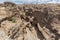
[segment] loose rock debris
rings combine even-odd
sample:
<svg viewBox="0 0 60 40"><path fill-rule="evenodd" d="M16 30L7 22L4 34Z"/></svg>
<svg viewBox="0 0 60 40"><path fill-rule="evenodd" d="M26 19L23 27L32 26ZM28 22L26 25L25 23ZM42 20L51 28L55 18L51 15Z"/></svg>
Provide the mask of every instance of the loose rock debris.
<svg viewBox="0 0 60 40"><path fill-rule="evenodd" d="M2 4L0 4L0 40L60 40L60 5L58 4L42 4L38 5L40 4L36 5L32 5L34 4L28 5L24 5L26 4L20 5L13 3L9 2L5 2Z"/></svg>

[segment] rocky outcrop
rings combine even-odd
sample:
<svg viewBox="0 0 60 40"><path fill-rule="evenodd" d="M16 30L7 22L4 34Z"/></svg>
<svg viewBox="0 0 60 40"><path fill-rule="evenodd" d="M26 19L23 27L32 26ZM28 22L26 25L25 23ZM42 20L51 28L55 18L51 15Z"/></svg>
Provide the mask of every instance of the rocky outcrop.
<svg viewBox="0 0 60 40"><path fill-rule="evenodd" d="M19 5L14 3L8 2L4 2L4 3L0 5L0 33L1 31L0 35L0 39L3 40L60 40L60 13L59 10L60 12L60 8L59 4L47 4L35 5L31 4L33 5Z"/></svg>

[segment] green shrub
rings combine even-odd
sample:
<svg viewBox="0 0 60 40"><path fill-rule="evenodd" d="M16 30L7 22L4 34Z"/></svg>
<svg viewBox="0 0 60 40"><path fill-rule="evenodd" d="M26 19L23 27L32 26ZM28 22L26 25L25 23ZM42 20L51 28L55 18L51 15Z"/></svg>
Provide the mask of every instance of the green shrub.
<svg viewBox="0 0 60 40"><path fill-rule="evenodd" d="M16 19L12 17L12 18L9 19L10 22L11 20L14 24L16 21Z"/></svg>

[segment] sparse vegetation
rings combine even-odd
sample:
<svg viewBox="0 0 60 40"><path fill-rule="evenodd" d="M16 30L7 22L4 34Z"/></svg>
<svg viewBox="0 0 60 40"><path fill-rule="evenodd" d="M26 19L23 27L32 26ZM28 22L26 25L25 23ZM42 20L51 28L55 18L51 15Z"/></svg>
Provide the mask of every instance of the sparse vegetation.
<svg viewBox="0 0 60 40"><path fill-rule="evenodd" d="M10 22L11 20L14 24L16 21L17 20L13 17L9 19Z"/></svg>

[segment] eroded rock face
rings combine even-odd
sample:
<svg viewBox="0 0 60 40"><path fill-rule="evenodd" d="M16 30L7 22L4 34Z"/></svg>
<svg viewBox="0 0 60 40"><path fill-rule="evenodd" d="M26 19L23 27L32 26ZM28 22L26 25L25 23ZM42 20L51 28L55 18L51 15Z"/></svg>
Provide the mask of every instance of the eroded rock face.
<svg viewBox="0 0 60 40"><path fill-rule="evenodd" d="M50 4L45 5L47 4L37 5L23 5L25 6L21 5L22 6L18 5L14 4L15 3L7 2L3 2L5 3L1 5L0 8L0 33L1 31L0 36L1 40L60 40L60 11L59 13L60 9L60 6L57 4L58 5Z"/></svg>
<svg viewBox="0 0 60 40"><path fill-rule="evenodd" d="M5 7L0 7L0 20L2 20L4 18L8 16L6 12Z"/></svg>
<svg viewBox="0 0 60 40"><path fill-rule="evenodd" d="M4 32L0 27L0 40L13 40L9 38L7 34L6 36L5 30Z"/></svg>

